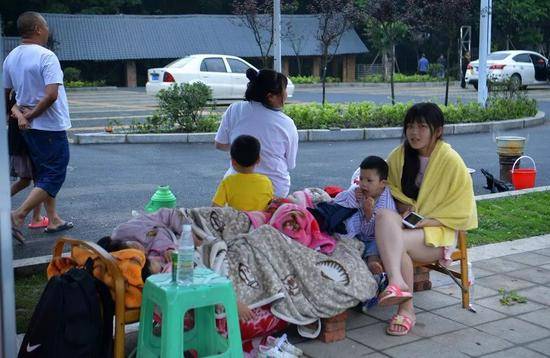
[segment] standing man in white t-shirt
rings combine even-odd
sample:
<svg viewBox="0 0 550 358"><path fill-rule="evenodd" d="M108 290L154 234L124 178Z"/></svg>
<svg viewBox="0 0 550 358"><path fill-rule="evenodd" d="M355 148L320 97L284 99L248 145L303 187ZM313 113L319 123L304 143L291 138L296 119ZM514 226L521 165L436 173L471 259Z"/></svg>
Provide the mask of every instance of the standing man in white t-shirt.
<svg viewBox="0 0 550 358"><path fill-rule="evenodd" d="M69 148L66 131L71 127L67 99L63 83L63 73L58 59L54 53L46 48L49 34L49 29L46 21L38 12L25 12L17 19L17 27L22 39L21 45L12 50L5 60L3 66L3 74L6 99L12 90L16 92L16 104L28 122L20 124L34 168L34 180L35 186L21 206L12 211L12 226L20 227L31 210L40 203L44 201L49 222L45 232L51 233L73 228L73 223L62 220L58 215L56 209L56 196L64 182L69 161Z"/></svg>

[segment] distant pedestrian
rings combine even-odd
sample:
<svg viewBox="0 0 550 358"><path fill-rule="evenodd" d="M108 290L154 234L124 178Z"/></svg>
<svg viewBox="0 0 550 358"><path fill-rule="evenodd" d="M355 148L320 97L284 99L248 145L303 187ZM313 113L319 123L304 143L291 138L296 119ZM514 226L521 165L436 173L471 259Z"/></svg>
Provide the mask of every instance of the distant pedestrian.
<svg viewBox="0 0 550 358"><path fill-rule="evenodd" d="M429 67L429 62L424 53L423 53L421 57L418 62L418 71L420 75L425 75L428 73Z"/></svg>
<svg viewBox="0 0 550 358"><path fill-rule="evenodd" d="M45 47L48 41L49 29L46 21L38 12L25 12L17 19L17 27L23 42L10 52L4 61L3 74L6 100L13 89L16 93L16 106L22 113L28 129L23 133L35 171L34 176L34 187L20 207L11 212L12 227L19 228L31 210L44 201L49 221L44 232L53 233L72 228L73 224L60 218L56 210L56 197L66 177L66 171L69 161L69 146L66 132L71 126L67 99L63 82L63 73L57 56Z"/></svg>
<svg viewBox="0 0 550 358"><path fill-rule="evenodd" d="M437 63L439 66L438 73L438 77L440 78L444 78L446 73L447 67L446 59L442 53L438 58Z"/></svg>
<svg viewBox="0 0 550 358"><path fill-rule="evenodd" d="M465 74L466 74L467 68L471 60L471 57L470 52L466 51L463 56L462 58L461 77L461 86L462 88L466 88Z"/></svg>

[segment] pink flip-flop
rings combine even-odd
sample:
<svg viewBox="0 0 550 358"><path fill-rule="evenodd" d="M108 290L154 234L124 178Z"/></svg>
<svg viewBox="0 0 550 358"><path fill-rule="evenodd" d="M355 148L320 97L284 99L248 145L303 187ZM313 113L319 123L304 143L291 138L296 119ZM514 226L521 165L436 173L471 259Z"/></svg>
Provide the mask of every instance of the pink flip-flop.
<svg viewBox="0 0 550 358"><path fill-rule="evenodd" d="M397 305L408 300L412 298L412 293L410 292L401 290L398 286L392 284L387 287L379 296L379 305L382 306Z"/></svg>
<svg viewBox="0 0 550 358"><path fill-rule="evenodd" d="M387 327L386 332L388 335L397 336L402 336L407 335L414 326L415 322L409 316L396 314L391 318L389 322L389 326ZM404 330L399 330L391 329L392 326L399 326L404 328Z"/></svg>
<svg viewBox="0 0 550 358"><path fill-rule="evenodd" d="M28 228L33 229L45 228L48 226L49 222L49 221L48 217L44 216L43 216L40 222L36 223L32 223L32 222L28 224Z"/></svg>

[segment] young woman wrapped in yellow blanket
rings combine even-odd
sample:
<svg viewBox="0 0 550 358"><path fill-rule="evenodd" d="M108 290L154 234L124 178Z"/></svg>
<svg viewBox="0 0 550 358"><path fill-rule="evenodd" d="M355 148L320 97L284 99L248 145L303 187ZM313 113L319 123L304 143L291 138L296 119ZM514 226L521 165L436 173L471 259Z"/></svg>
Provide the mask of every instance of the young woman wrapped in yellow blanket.
<svg viewBox="0 0 550 358"><path fill-rule="evenodd" d="M389 172L388 183L395 198L400 215L392 211L382 210L377 213L375 232L376 240L385 270L388 274L389 285L380 296L380 305L399 304L397 314L392 317L386 331L389 335L406 335L415 324L415 315L412 300L413 276L413 261L429 263L435 261L446 262L456 244L458 230L469 230L477 227L477 213L471 178L461 156L442 140L444 120L443 113L437 105L430 103L419 103L414 105L407 111L404 121L403 130L405 138L403 144L394 149L388 157ZM413 229L404 228L401 218L413 211L424 217Z"/></svg>

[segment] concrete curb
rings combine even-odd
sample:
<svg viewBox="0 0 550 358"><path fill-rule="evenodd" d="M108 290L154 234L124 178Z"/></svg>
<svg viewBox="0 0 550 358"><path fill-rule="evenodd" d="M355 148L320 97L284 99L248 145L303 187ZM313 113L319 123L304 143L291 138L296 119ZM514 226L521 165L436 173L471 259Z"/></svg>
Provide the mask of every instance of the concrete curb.
<svg viewBox="0 0 550 358"><path fill-rule="evenodd" d="M216 133L198 133L132 134L86 133L74 133L74 144L109 144L132 143L140 144L149 143L213 143ZM382 139L393 139L402 137L402 127L388 127L384 128L330 129L320 129L298 130L300 142L335 141L352 141ZM475 123L467 123L449 124L445 126L445 134L449 135L460 134L482 133L505 130L526 128L545 124L545 112L539 111L536 116L510 120Z"/></svg>

